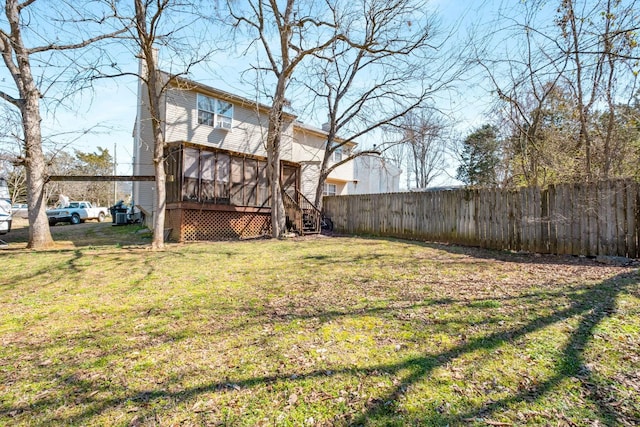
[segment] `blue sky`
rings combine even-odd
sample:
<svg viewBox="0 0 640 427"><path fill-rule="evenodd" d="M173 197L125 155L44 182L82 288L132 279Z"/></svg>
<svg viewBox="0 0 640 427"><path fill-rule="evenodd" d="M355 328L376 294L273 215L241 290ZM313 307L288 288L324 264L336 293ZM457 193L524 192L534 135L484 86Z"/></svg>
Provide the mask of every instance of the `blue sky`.
<svg viewBox="0 0 640 427"><path fill-rule="evenodd" d="M77 113L70 112L56 113L57 123L51 123L52 128L65 127L72 123L92 123L109 132L97 132L88 134L70 145L75 148L88 151L98 146L113 150L113 144L117 143L117 157L120 173L124 174L131 173L132 129L136 108L136 98L137 82L131 78L124 78L114 81L105 81L100 83L89 104L89 97L84 98L86 102L79 104ZM249 97L255 96L254 90L249 83L242 81L237 70L248 68L249 63L256 63L250 55L244 57L240 56L243 47L237 46L231 53L221 52L212 59L210 69L201 68L196 70L191 77L196 80L215 87ZM493 1L449 0L433 0L429 3L442 17L443 31L452 28L459 28L452 38L462 40L467 36L467 25L483 16L491 15ZM460 89L464 96L445 94L440 100L443 109L455 110L459 122L459 128L464 129L479 125L483 121L482 113L486 105L482 105L483 93L476 91L472 93L463 85ZM301 118L315 126L322 125L305 116ZM373 144L363 138L359 142L362 147ZM484 11L481 15L479 9Z"/></svg>
<svg viewBox="0 0 640 427"><path fill-rule="evenodd" d="M137 80L131 76L115 80L103 80L96 83L94 91L74 100L73 111L58 109L54 115L45 115L42 128L45 135L60 135L54 138L68 149L76 149L87 152L102 147L112 152L115 143L119 174L132 174L132 130L136 112L137 92ZM207 68L203 67L196 69L190 77L209 85L252 98L255 90L240 78L239 70L246 69L253 58L240 56L242 48L237 45L233 51L221 52L213 57ZM501 3L497 0L432 0L429 4L441 14L443 29L452 28L456 29L452 36L452 41L462 41L468 36L468 27L481 21L490 21ZM487 95L474 81L471 85L461 84L456 93L450 92L442 95L438 101L442 109L453 111L461 132L482 124L487 106ZM122 51L120 55L121 66L132 71L137 70L137 65L128 53ZM6 79L0 82L0 88L5 89L11 86L12 82L3 68L1 75ZM360 145L366 147L372 144L365 138L360 138ZM314 126L322 125L302 116L303 120ZM442 186L443 181L434 183ZM92 131L83 133L87 128ZM450 167L449 174L453 173Z"/></svg>

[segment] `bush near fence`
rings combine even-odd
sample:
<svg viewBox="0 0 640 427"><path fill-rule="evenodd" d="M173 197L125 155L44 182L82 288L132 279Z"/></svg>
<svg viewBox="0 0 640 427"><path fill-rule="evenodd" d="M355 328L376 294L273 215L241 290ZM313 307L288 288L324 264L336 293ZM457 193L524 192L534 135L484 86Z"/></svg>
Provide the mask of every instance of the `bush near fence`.
<svg viewBox="0 0 640 427"><path fill-rule="evenodd" d="M592 256L605 255L639 258L638 241L640 186L629 179L586 184L560 184L543 189L532 187L513 190L497 189L457 189L451 190L325 197L323 203L325 215L332 219L336 233L363 234L427 240L498 249L542 253Z"/></svg>

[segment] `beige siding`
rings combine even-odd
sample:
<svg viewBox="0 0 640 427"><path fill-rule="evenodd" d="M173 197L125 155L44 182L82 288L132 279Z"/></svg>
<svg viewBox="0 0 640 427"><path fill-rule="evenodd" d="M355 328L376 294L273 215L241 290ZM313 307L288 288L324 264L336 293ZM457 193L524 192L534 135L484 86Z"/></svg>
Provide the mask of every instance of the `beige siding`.
<svg viewBox="0 0 640 427"><path fill-rule="evenodd" d="M326 179L326 184L335 184L336 186L336 195L348 195L347 187L347 183L343 182L345 181L334 180L330 177Z"/></svg>
<svg viewBox="0 0 640 427"><path fill-rule="evenodd" d="M330 179L339 180L345 182L351 182L354 180L353 167L353 162L351 161L340 166L333 170L329 176Z"/></svg>
<svg viewBox="0 0 640 427"><path fill-rule="evenodd" d="M308 166L303 169L303 192L315 195L315 190L319 177L320 164L323 160L325 150L326 136L324 133L317 131L311 131L302 126L297 126L295 130L295 140L293 148L294 161L318 165L314 167ZM340 166L329 174L327 181L337 185L338 194L343 195L348 194L349 185L346 185L354 180L353 163L349 162ZM349 151L354 147L345 147L343 156L347 156ZM333 164L330 159L329 166Z"/></svg>
<svg viewBox="0 0 640 427"><path fill-rule="evenodd" d="M167 93L167 120L166 141L185 141L224 149L232 151L257 155L266 157L267 153L263 142L266 137L268 116L264 113L260 113L256 110L234 103L233 121L231 130L216 129L210 126L198 123L197 110L197 92L173 89ZM281 158L285 160L292 160L292 124L288 123L284 132L281 147Z"/></svg>
<svg viewBox="0 0 640 427"><path fill-rule="evenodd" d="M285 127L283 131L283 138L282 138L280 154L282 160L286 160L290 161L299 162L299 160L294 157L293 147L294 143L294 126L292 122L288 122Z"/></svg>
<svg viewBox="0 0 640 427"><path fill-rule="evenodd" d="M313 202L315 198L315 194L318 183L320 167L320 162L314 162L312 163L303 163L301 170L301 190L305 197L306 197Z"/></svg>
<svg viewBox="0 0 640 427"><path fill-rule="evenodd" d="M315 194L318 183L321 163L324 155L324 150L325 138L315 133L309 132L305 129L300 127L295 127L294 133L295 137L292 146L292 154L295 161L302 163L301 178L301 189L303 194L311 201L315 201Z"/></svg>
<svg viewBox="0 0 640 427"><path fill-rule="evenodd" d="M303 162L322 162L324 154L324 149L326 138L325 138L314 133L308 132L303 128L297 127L295 130L295 140L293 146L293 155L296 160L294 161Z"/></svg>

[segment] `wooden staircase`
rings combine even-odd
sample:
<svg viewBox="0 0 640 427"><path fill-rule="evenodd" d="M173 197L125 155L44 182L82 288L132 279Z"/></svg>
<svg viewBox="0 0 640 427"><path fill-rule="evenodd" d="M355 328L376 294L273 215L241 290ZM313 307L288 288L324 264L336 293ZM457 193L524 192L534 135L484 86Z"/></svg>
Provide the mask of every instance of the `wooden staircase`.
<svg viewBox="0 0 640 427"><path fill-rule="evenodd" d="M287 227L290 231L295 232L301 235L319 234L321 231L321 213L303 194L296 190L296 198L287 192L284 193L284 204L287 217Z"/></svg>

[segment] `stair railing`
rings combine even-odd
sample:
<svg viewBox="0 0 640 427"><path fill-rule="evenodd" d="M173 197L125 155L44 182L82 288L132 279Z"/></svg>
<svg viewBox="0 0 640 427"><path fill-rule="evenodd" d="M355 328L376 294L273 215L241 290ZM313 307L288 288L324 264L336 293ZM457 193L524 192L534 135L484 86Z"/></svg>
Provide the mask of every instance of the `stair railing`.
<svg viewBox="0 0 640 427"><path fill-rule="evenodd" d="M316 234L321 232L321 211L307 198L300 191L296 190L296 200L289 193L284 192L283 200L287 216L290 223L291 227L302 235L307 234Z"/></svg>

